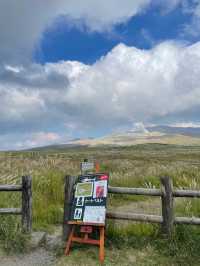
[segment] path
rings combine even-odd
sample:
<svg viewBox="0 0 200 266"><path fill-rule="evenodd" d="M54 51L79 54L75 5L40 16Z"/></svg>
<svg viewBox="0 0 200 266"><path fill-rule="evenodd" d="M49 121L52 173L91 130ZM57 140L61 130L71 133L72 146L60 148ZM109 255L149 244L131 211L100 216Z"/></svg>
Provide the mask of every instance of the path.
<svg viewBox="0 0 200 266"><path fill-rule="evenodd" d="M55 260L56 262L55 256L51 253L42 248L39 248L27 254L22 255L18 256L0 256L0 265L5 266L51 266L55 265Z"/></svg>

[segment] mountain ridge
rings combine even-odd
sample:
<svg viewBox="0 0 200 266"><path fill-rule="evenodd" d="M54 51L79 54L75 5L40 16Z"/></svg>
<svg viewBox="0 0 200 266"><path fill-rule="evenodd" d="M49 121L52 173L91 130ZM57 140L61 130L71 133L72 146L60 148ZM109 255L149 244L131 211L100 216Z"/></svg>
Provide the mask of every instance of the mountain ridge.
<svg viewBox="0 0 200 266"><path fill-rule="evenodd" d="M47 146L39 147L32 148L31 150L45 149L56 149L60 150L68 148L92 147L107 146L128 146L142 144L155 144L182 145L189 146L200 145L200 128L185 127L175 127L159 125L160 126L143 127L123 132L113 132L112 134L97 138L90 137L81 139L82 138L76 138L62 144L56 144Z"/></svg>

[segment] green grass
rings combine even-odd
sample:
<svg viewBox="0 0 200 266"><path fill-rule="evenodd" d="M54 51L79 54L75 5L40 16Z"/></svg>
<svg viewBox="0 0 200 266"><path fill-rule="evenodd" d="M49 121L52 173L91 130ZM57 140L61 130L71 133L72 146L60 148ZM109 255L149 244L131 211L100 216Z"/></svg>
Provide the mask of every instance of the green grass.
<svg viewBox="0 0 200 266"><path fill-rule="evenodd" d="M167 266L175 265L186 266L196 266L200 265L200 258L199 254L200 242L200 230L196 227L180 226L176 226L175 233L171 239L164 238L161 234L158 226L146 225L139 223L135 223L129 224L126 228L118 227L112 223L109 222L106 232L107 235L105 249L105 265L133 265L154 266L158 265ZM81 245L74 245L69 256L67 257L62 255L62 250L56 266L73 265L85 265L90 266L95 265L99 265L98 260L98 249L95 247L90 247Z"/></svg>
<svg viewBox="0 0 200 266"><path fill-rule="evenodd" d="M200 147L183 147L179 146L151 144L152 145L138 145L130 147L112 148L114 147L86 148L80 148L56 150L50 150L0 153L0 183L5 184L13 184L21 182L21 176L29 174L33 177L33 230L50 230L55 225L62 225L63 213L64 189L64 176L68 174L75 175L80 173L80 163L84 158L95 159L100 162L101 167L101 171L105 171L110 173L110 184L114 186L135 187L152 187L158 188L160 185L159 177L163 175L169 175L173 180L174 187L181 188L200 189ZM107 230L107 238L106 247L110 255L106 260L107 265L117 265L117 259L121 261L121 265L125 265L126 261L122 255L124 253L130 258L129 265L131 265L131 254L135 252L134 260L138 261L137 265L200 265L199 245L200 241L199 233L200 227L184 226L177 226L173 237L170 241L163 238L159 230L159 226L149 225L138 223L131 223L121 227L109 222ZM16 218L12 216L0 217L0 241L2 248L10 252L15 250L18 252L24 250L26 243L26 236L23 235L20 229L20 217ZM181 199L176 202L176 214L184 216L199 216L200 210L199 200L185 200ZM146 201L148 197L121 195L109 195L108 204L117 208L121 205L127 205L135 202ZM4 193L0 192L0 207L21 207L21 202L20 193ZM79 254L84 257L92 256L91 265L93 265L96 258L95 248L88 249L89 256L83 247L83 249L75 249L74 254ZM66 263L66 258L61 258L61 265ZM72 255L72 260L69 265L73 265L73 260L76 255ZM82 255L85 251L86 255Z"/></svg>
<svg viewBox="0 0 200 266"><path fill-rule="evenodd" d="M19 253L23 253L27 251L28 247L27 243L28 243L29 236L25 234L22 232L20 220L14 216L6 217L1 216L0 219L0 248L6 252L7 253L11 253L15 252Z"/></svg>

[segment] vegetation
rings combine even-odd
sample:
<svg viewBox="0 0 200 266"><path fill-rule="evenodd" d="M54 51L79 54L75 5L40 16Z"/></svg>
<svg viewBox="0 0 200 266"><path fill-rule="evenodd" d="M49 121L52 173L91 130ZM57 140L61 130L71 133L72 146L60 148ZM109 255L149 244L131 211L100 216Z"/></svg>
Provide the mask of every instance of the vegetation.
<svg viewBox="0 0 200 266"><path fill-rule="evenodd" d="M53 226L62 223L63 215L64 179L65 174L76 175L80 173L80 163L84 158L95 159L100 162L101 171L106 171L110 173L110 184L116 186L139 187L160 187L160 175L168 175L172 178L175 187L182 188L200 189L200 147L189 147L154 144L146 144L129 147L70 148L60 149L46 149L30 151L0 153L0 183L12 184L21 182L21 176L29 174L33 177L33 230L52 230ZM106 265L130 265L134 263L138 265L200 265L199 249L200 245L200 226L177 226L173 238L169 241L162 237L158 226L139 223L109 222L107 228L107 240L106 244L107 250ZM0 217L0 242L5 251L23 251L26 245L26 237L20 231L20 218L10 217ZM135 196L109 195L108 208L141 209L142 212L151 213L160 212L159 201L151 200L147 197ZM198 199L188 200L178 199L176 203L176 214L199 216L200 206ZM77 260L77 254L87 258L90 252L91 258L86 265L93 265L96 260L96 249L92 248L87 249L83 248L75 249L67 265L83 265ZM0 192L0 207L20 207L20 193L8 193ZM58 265L66 265L66 258L62 257ZM77 264L72 260L76 258Z"/></svg>

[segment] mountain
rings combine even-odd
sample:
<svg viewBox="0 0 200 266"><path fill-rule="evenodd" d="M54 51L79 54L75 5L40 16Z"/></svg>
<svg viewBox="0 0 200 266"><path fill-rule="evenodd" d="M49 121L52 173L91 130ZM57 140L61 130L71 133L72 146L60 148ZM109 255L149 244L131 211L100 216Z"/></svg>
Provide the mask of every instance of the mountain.
<svg viewBox="0 0 200 266"><path fill-rule="evenodd" d="M149 127L145 127L142 125L140 125L135 128L131 130L125 132L119 133L115 133L105 136L98 138L93 138L89 137L84 139L77 138L70 141L64 144L58 144L42 147L34 148L31 150L60 150L68 148L92 147L101 146L128 146L140 144L147 144L149 143L179 145L184 145L188 146L193 145L200 145L200 128L186 127L188 128L178 127L174 127L162 125Z"/></svg>
<svg viewBox="0 0 200 266"><path fill-rule="evenodd" d="M106 136L100 138L92 139L83 139L72 143L74 144L82 146L83 145L92 146L90 147L102 145L123 146L127 146L139 144L150 143L170 144L183 145L200 145L200 135L193 136L179 133L175 134L170 132L170 133L166 132L168 133L158 131L149 131L145 133L136 133L132 132L116 133Z"/></svg>
<svg viewBox="0 0 200 266"><path fill-rule="evenodd" d="M200 137L200 127L175 127L163 125L161 125L157 126L147 127L146 129L151 132L157 131L162 133L171 134L180 134L182 135L196 137Z"/></svg>

